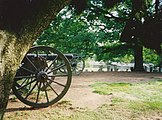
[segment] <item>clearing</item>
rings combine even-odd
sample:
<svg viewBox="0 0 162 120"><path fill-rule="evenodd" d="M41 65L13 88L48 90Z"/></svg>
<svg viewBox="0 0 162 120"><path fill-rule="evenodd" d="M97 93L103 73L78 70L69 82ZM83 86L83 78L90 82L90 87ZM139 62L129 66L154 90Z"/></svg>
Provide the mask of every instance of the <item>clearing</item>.
<svg viewBox="0 0 162 120"><path fill-rule="evenodd" d="M143 83L151 81L160 80L162 79L162 74L160 73L146 73L124 72L86 72L88 73L83 73L79 76L73 76L73 78L71 86L69 90L62 100L55 104L46 108L36 109L30 107L24 104L17 99L14 98L16 97L11 96L12 99L9 102L5 116L5 120L17 120L21 119L30 120L36 119L41 120L41 119L48 120L53 120L58 119L63 120L67 120L67 115L69 120L80 120L85 119L89 120L98 120L103 117L99 117L98 118L98 113L92 113L92 111L96 111L98 109L102 106L108 104L109 104L111 107L113 94L101 95L93 92L93 88L89 86L97 82L109 82L111 83L116 82ZM118 116L119 118L114 117L114 120L127 119L133 119L139 120L137 119L149 120L149 119L162 120L162 113L156 114L152 116L147 117L146 119L143 116L139 118L133 117L128 115L131 113L127 113L126 116L130 116L125 118L121 118ZM94 114L89 119L87 115L84 119L84 115L83 114L85 111L90 114ZM72 114L78 112L78 111L82 113L77 113L77 115L71 117ZM119 110L118 112L125 112L121 110L120 106L119 105ZM82 119L76 116L83 116ZM105 118L106 120L109 119L111 120L113 118ZM115 108L114 107L111 111L114 110L115 112ZM120 116L124 115L126 114L124 113ZM103 114L99 114L101 115L103 116ZM106 108L101 108L104 109ZM64 117L61 116L63 115Z"/></svg>

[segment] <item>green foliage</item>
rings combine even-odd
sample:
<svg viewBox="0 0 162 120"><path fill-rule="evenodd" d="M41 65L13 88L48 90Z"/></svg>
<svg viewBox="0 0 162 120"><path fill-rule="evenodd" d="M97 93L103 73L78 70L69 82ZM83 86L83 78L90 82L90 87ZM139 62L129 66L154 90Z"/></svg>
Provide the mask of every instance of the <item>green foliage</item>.
<svg viewBox="0 0 162 120"><path fill-rule="evenodd" d="M67 9L63 10L58 16L55 21L52 22L48 29L45 30L42 35L38 38L37 43L39 45L48 45L58 49L64 53L78 53L84 56L90 57L94 55L95 54L100 56L103 51L101 51L100 46L104 45L105 46L113 46L114 42L118 44L120 43L118 43L122 29L124 24L119 23L112 20L108 21L105 18L102 14L97 18L99 19L95 19L88 21L87 16L86 18L87 13L85 13L79 16L74 16L76 15L70 16L73 14ZM113 57L111 53L110 58L111 56ZM69 13L68 17L67 13Z"/></svg>
<svg viewBox="0 0 162 120"><path fill-rule="evenodd" d="M131 62L133 58L132 53L133 55L133 51L130 47L130 46L125 45L127 44L123 44L119 42L116 43L116 42L111 43L107 42L107 44L103 47L99 48L102 50L99 51L95 51L98 52L99 56L98 54L96 58L98 60L110 61L123 62L129 63ZM102 51L100 52L104 54L100 54L99 53L100 51Z"/></svg>
<svg viewBox="0 0 162 120"><path fill-rule="evenodd" d="M64 19L65 15L59 15L56 19L56 21L53 21L53 22L49 28L43 32L43 33L39 38L37 41L37 44L40 45L49 45L60 50L64 53L76 53L80 54L84 56L89 56L93 55L93 52L94 50L97 46L96 42L97 42L96 38L97 38L95 33L94 32L89 30L88 27L89 27L85 21L83 20L82 16L74 16L69 18L65 18Z"/></svg>
<svg viewBox="0 0 162 120"><path fill-rule="evenodd" d="M143 51L143 58L146 63L152 63L156 65L159 65L161 61L161 59L159 55L157 55L155 51L150 49L144 48Z"/></svg>
<svg viewBox="0 0 162 120"><path fill-rule="evenodd" d="M124 62L128 63L134 60L132 46L125 43L120 42L120 38L127 21L129 19L132 7L132 0L125 0L122 2L116 1L112 2L113 7L109 8L104 6L104 2L100 1L91 0L87 2L86 6L81 6L83 7L82 14L78 15L75 14L73 8L67 7L62 10L57 17L51 24L42 34L37 41L37 45L48 45L58 49L64 53L77 53L83 56L87 57L91 57L95 55L97 60L109 61ZM150 62L156 65L160 63L159 56L145 49L144 50L144 62ZM150 16L154 11L152 2L147 2L148 12ZM88 8L84 11L83 11L86 8ZM113 4L116 3L118 4Z"/></svg>

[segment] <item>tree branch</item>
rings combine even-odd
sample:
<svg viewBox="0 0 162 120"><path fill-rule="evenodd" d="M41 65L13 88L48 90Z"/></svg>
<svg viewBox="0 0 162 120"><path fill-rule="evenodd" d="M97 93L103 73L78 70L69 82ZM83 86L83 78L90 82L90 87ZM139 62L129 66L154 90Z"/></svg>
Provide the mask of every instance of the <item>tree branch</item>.
<svg viewBox="0 0 162 120"><path fill-rule="evenodd" d="M104 17L108 19L114 19L120 22L124 22L129 20L129 18L118 17L113 15L110 11L109 13L108 11L98 7L94 5L92 5L93 9L91 8L90 10L96 13L104 14Z"/></svg>

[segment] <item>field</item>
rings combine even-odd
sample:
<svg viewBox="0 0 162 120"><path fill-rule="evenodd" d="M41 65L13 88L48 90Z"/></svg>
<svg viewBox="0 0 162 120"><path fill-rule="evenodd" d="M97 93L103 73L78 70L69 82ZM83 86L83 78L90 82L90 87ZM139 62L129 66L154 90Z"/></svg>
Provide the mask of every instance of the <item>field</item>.
<svg viewBox="0 0 162 120"><path fill-rule="evenodd" d="M120 72L92 72L90 73L84 73L79 76L73 76L73 81L69 91L62 100L55 104L46 108L42 108L38 109L32 108L22 103L13 95L11 95L6 114L4 120L48 120L162 120L162 74L158 73L142 73Z"/></svg>

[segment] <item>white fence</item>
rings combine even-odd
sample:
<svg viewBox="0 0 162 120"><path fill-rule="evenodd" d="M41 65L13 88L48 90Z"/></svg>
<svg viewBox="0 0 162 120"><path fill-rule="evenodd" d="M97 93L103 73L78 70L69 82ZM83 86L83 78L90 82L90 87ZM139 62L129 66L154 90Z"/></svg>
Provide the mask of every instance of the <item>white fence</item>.
<svg viewBox="0 0 162 120"><path fill-rule="evenodd" d="M130 70L134 67L134 63L126 63L116 62L112 62L108 64L104 63L106 62L91 61L86 61L86 65L84 71L94 72L97 71L132 71ZM154 67L154 65L150 63L148 64L144 64L144 67L145 71L150 72L158 72L160 71L158 67Z"/></svg>

